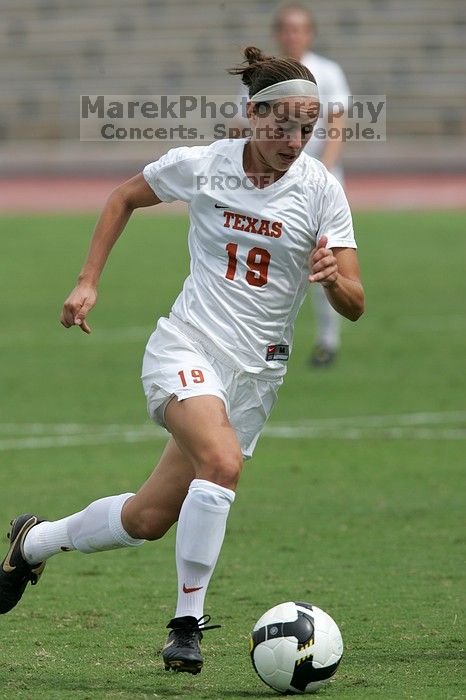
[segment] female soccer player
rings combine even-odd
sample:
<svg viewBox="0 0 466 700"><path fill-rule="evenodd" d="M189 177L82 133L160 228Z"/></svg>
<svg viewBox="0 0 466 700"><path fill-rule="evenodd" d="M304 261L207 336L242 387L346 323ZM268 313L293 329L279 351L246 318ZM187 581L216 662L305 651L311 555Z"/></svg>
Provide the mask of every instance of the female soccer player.
<svg viewBox="0 0 466 700"><path fill-rule="evenodd" d="M178 601L163 654L165 668L198 674L203 663L199 642L209 616L204 616L204 598L223 543L227 519L244 459L249 458L273 406L286 369L295 319L309 283L322 285L332 306L347 319L358 320L364 305L350 212L341 186L322 164L302 152L318 115L318 90L311 72L296 60L265 57L257 48L245 49L246 65L232 70L249 88L250 139L218 141L206 147L177 147L112 192L98 221L78 283L65 302L60 322L67 328L76 325L90 334L87 316L97 300L98 281L109 254L134 209L179 199L190 203L190 274L168 317L160 319L146 346L142 376L150 416L172 434L155 471L137 492L101 498L79 512L52 523L26 513L12 521L11 545L0 570L0 613L6 613L18 603L28 582L36 584L48 558L62 551L76 550L87 553L140 544L160 538L178 521L176 541Z"/></svg>

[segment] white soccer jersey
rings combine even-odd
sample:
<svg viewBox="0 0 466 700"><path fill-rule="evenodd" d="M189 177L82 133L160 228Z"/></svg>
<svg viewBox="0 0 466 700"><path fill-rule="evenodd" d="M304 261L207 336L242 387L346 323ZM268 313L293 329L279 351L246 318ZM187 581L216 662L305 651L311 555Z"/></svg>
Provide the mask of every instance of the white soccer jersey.
<svg viewBox="0 0 466 700"><path fill-rule="evenodd" d="M314 134L318 131L319 128L328 128L329 106L329 102L342 102L345 107L347 106L348 98L350 91L347 80L343 71L339 64L327 58L309 51L301 58L301 63L307 67L315 77L318 86L322 109L321 115L314 128ZM306 147L306 152L310 155L320 159L325 146L325 140L319 140L313 135Z"/></svg>
<svg viewBox="0 0 466 700"><path fill-rule="evenodd" d="M303 153L280 179L264 189L255 188L243 170L243 150L247 139L216 141L208 147L177 147L144 168L144 177L159 198L166 202L181 200L189 203L190 227L189 233L190 273L171 311L178 318L200 330L227 354L239 369L253 373L274 369L278 376L286 372L286 356L291 349L294 321L308 289L308 257L320 235L325 234L329 240L329 247L356 247L349 207L341 186L321 163Z"/></svg>

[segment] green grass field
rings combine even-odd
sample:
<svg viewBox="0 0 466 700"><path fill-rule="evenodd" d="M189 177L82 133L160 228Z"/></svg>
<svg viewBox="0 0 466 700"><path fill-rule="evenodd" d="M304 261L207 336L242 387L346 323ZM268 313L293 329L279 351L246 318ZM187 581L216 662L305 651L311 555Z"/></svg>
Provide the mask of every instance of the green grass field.
<svg viewBox="0 0 466 700"><path fill-rule="evenodd" d="M306 366L312 339L311 303L305 303L297 325L294 353L276 410L251 462L245 467L222 555L208 595L208 611L223 627L205 635L206 669L197 677L164 673L159 657L175 596L174 531L161 542L135 549L94 555L66 554L51 560L41 581L12 613L0 619L0 698L27 700L190 698L264 698L276 695L256 677L248 657L248 634L256 619L270 606L288 599L308 600L327 610L339 622L347 649L333 683L320 695L330 698L464 698L463 634L464 622L463 532L466 447L466 296L464 212L434 214L359 213L355 219L367 297L367 313L357 324L345 323L342 353L335 368L317 373ZM57 323L61 306L81 265L94 219L90 216L2 218L0 455L1 529L6 533L9 518L28 510L53 519L77 510L99 496L136 489L156 461L165 441L148 422L139 374L145 340L158 317L167 313L188 269L185 217L158 217L136 215L113 254L101 284L99 304L90 317L93 333L89 338L75 328L66 331Z"/></svg>

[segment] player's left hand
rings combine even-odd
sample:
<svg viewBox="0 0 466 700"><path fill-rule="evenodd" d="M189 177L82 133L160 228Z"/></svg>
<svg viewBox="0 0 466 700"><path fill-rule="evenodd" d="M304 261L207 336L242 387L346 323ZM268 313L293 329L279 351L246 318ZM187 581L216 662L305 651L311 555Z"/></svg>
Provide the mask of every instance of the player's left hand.
<svg viewBox="0 0 466 700"><path fill-rule="evenodd" d="M336 282L338 275L338 267L336 258L331 249L326 248L328 240L324 234L319 240L316 246L311 252L308 263L311 274L308 279L312 283L319 282L325 287L330 287Z"/></svg>

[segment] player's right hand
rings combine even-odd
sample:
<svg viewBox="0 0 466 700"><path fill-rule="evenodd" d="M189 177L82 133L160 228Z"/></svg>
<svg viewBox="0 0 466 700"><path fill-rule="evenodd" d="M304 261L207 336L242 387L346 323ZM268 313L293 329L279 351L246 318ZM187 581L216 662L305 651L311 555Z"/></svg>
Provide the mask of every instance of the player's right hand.
<svg viewBox="0 0 466 700"><path fill-rule="evenodd" d="M80 326L81 330L87 334L91 334L91 329L86 320L86 316L95 305L97 300L97 289L92 285L80 283L75 287L66 300L64 304L60 319L61 324L67 328L76 325Z"/></svg>

